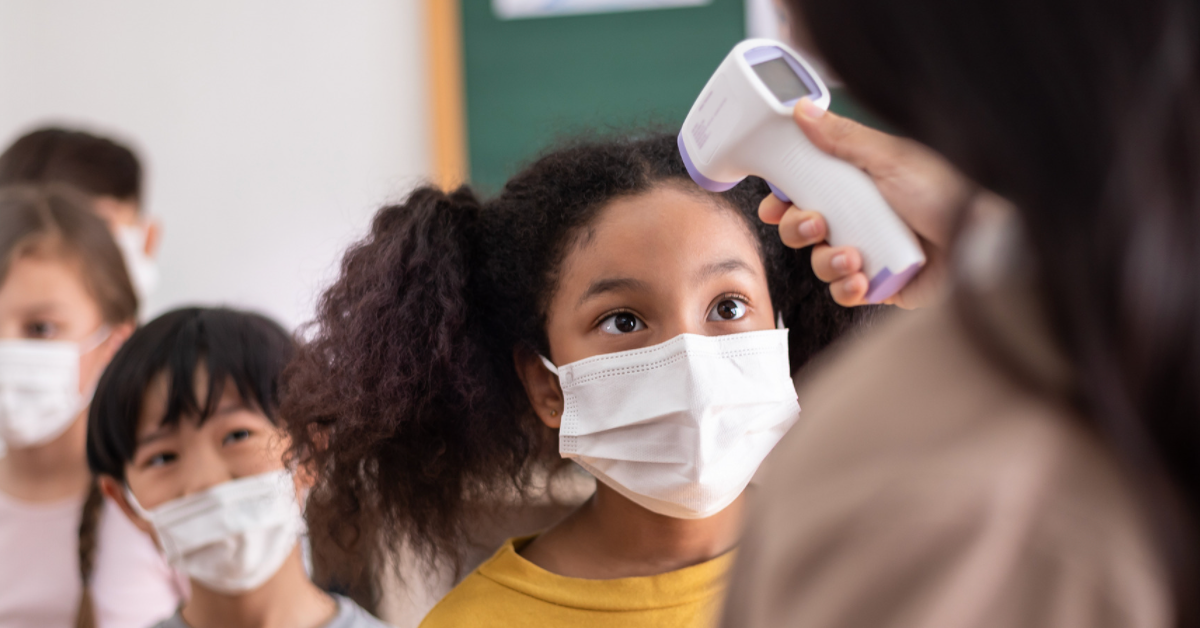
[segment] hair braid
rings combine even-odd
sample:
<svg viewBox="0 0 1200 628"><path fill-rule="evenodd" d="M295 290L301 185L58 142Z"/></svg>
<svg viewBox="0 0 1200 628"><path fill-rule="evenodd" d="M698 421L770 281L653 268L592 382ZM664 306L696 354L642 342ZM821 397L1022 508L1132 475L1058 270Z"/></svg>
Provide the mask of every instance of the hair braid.
<svg viewBox="0 0 1200 628"><path fill-rule="evenodd" d="M95 564L98 526L104 501L96 476L92 475L87 495L83 505L78 537L78 564L82 588L77 610L75 624L76 628L92 628L96 626L94 606L91 596L90 583Z"/></svg>

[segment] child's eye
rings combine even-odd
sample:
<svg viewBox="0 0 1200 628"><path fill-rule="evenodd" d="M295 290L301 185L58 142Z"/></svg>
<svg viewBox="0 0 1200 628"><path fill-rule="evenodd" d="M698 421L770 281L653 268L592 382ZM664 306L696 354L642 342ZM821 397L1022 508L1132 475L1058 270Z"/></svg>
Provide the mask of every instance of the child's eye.
<svg viewBox="0 0 1200 628"><path fill-rule="evenodd" d="M25 333L27 338L36 339L49 339L58 335L58 326L48 321L37 321L27 324Z"/></svg>
<svg viewBox="0 0 1200 628"><path fill-rule="evenodd" d="M616 335L632 333L644 329L645 325L637 317L630 313L626 312L621 312L612 315L604 319L600 324L600 328L604 333Z"/></svg>
<svg viewBox="0 0 1200 628"><path fill-rule="evenodd" d="M245 440L251 436L251 431L244 429L231 431L223 440L223 444L227 445Z"/></svg>
<svg viewBox="0 0 1200 628"><path fill-rule="evenodd" d="M175 461L177 459L177 455L172 452L161 452L149 458L145 464L148 467L157 467L165 465Z"/></svg>
<svg viewBox="0 0 1200 628"><path fill-rule="evenodd" d="M709 313L707 321L728 321L740 319L746 314L746 305L742 301L732 298L725 298L716 304Z"/></svg>

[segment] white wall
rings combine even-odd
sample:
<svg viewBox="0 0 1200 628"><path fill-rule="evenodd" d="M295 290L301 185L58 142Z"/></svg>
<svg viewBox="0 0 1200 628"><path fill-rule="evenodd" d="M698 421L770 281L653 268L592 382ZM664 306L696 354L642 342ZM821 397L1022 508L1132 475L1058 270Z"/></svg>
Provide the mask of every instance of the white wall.
<svg viewBox="0 0 1200 628"><path fill-rule="evenodd" d="M332 278L344 246L364 233L379 202L400 196L429 172L422 0L206 0L202 2L162 2L158 0L6 0L0 3L0 142L6 145L29 128L48 122L79 125L134 141L148 168L147 208L164 222L161 286L147 305L149 316L184 303L227 304L263 310L291 328L308 319L318 290Z"/></svg>

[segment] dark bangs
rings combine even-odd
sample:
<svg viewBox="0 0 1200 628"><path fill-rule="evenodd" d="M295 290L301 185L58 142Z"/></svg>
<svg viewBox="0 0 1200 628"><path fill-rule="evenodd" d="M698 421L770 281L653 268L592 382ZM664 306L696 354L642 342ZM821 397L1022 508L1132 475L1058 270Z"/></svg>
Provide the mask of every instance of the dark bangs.
<svg viewBox="0 0 1200 628"><path fill-rule="evenodd" d="M136 434L146 392L159 373L166 373L168 385L166 410L161 425L176 424L183 415L199 416L202 422L214 413L228 381L232 381L243 399L256 407L273 422L277 422L279 376L293 353L293 342L289 334L275 322L261 315L222 308L183 308L164 314L136 331L117 353L101 377L89 410L87 455L92 472L106 474L123 481L125 465L131 461L136 450ZM208 393L202 398L197 397L194 385L197 369L204 369L209 381Z"/></svg>

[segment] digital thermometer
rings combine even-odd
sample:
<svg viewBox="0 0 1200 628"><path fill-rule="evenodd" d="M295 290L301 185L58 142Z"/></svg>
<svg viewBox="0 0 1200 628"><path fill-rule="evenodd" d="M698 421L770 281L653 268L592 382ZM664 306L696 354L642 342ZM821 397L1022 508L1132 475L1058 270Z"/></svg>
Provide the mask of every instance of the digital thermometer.
<svg viewBox="0 0 1200 628"><path fill-rule="evenodd" d="M870 281L866 301L877 304L900 290L922 267L926 259L916 237L890 207L865 172L814 147L791 117L795 105L803 96L827 110L831 93L810 66L786 45L770 40L750 39L737 44L710 79L687 116L677 140L681 156L693 181L713 193L728 190L751 174L764 178L775 195L806 210L821 212L828 226L828 240L834 246L856 246L863 258L863 269Z"/></svg>

